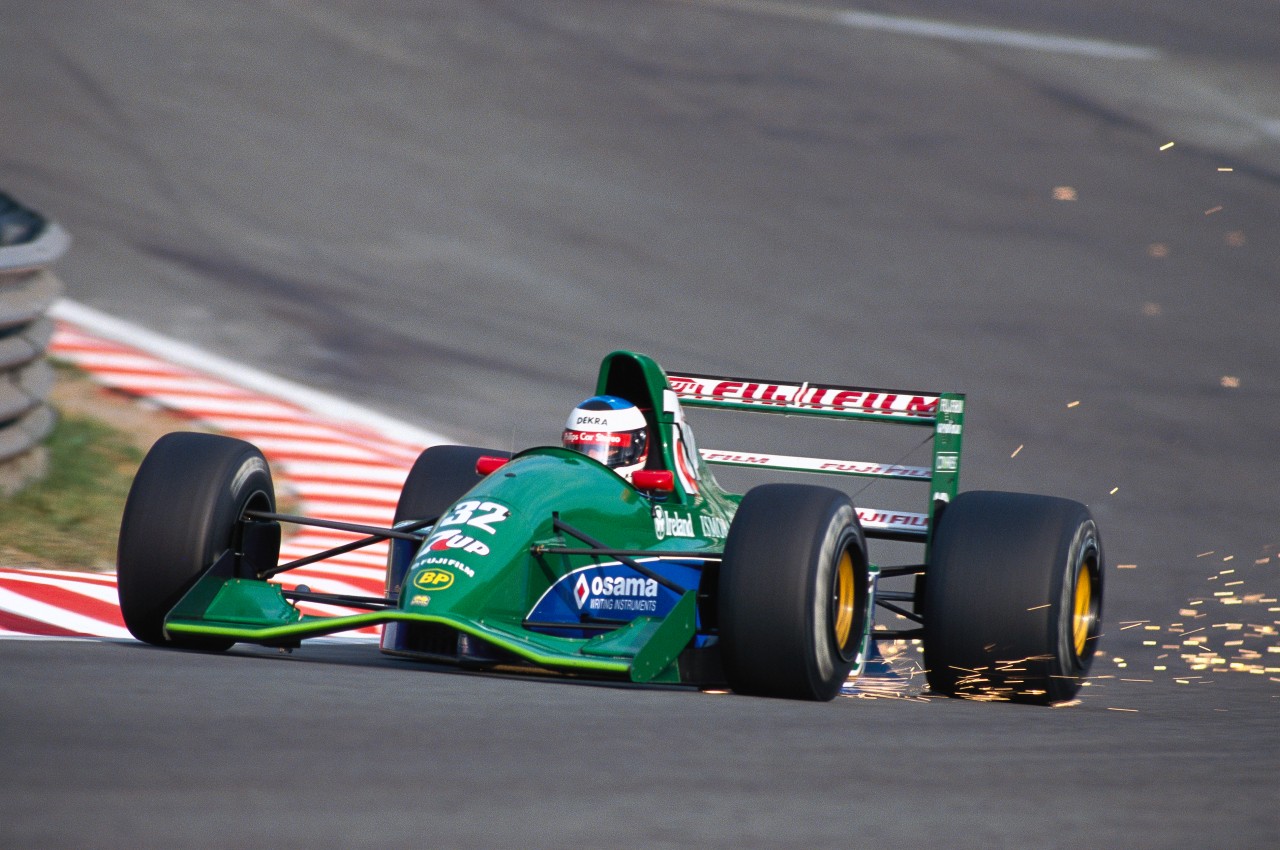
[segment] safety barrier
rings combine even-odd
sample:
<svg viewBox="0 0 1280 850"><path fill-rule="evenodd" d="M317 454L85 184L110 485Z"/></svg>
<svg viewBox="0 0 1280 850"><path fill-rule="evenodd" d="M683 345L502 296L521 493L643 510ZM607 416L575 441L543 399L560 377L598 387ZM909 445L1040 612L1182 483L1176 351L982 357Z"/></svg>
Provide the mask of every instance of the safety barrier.
<svg viewBox="0 0 1280 850"><path fill-rule="evenodd" d="M0 493L11 495L43 472L46 458L41 445L56 423L56 414L48 400L54 381L54 371L44 356L55 326L47 311L62 293L62 283L47 267L65 253L71 238L61 227L35 211L25 207L6 194L0 192Z"/></svg>

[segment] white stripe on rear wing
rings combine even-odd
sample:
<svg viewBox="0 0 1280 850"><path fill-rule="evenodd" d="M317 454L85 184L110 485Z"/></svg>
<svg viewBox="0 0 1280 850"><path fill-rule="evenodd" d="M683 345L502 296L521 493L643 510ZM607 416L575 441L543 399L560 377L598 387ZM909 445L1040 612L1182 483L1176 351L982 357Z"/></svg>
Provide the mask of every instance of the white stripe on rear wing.
<svg viewBox="0 0 1280 850"><path fill-rule="evenodd" d="M898 479L930 482L933 472L929 468L890 464L805 457L702 449L698 452L708 464L785 471ZM865 531L874 536L887 539L910 540L924 540L927 536L929 518L927 514L915 512L857 508L858 516Z"/></svg>
<svg viewBox="0 0 1280 850"><path fill-rule="evenodd" d="M864 531L871 533L883 539L912 540L924 540L928 535L929 516L923 513L900 511L890 511L862 508L856 508L857 514Z"/></svg>
<svg viewBox="0 0 1280 850"><path fill-rule="evenodd" d="M810 415L906 422L932 426L937 418L940 398L939 394L804 383L792 384L759 380L692 374L668 374L668 383L684 404L697 407L744 409L793 415Z"/></svg>
<svg viewBox="0 0 1280 850"><path fill-rule="evenodd" d="M870 462L781 455L752 452L741 452L711 449L701 449L699 453L709 464L750 468L763 468L786 471L882 478L928 481L932 475L931 468Z"/></svg>
<svg viewBox="0 0 1280 850"><path fill-rule="evenodd" d="M781 382L686 373L667 374L671 391L684 406L792 416L812 416L924 426L932 430L932 462L930 467L718 450L699 451L702 462L735 467L916 481L928 484L927 513L858 509L859 518L868 537L928 542L931 520L940 505L957 496L965 402L964 393L932 393L821 384Z"/></svg>

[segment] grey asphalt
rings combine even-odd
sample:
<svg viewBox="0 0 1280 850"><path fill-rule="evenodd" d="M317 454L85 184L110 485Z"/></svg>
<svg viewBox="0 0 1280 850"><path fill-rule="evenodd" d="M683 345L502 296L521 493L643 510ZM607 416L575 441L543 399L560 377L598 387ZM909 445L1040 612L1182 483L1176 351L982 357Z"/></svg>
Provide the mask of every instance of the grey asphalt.
<svg viewBox="0 0 1280 850"><path fill-rule="evenodd" d="M1271 2L1137 4L865 3L860 11L1144 48L1146 58L1109 58L968 39L961 30L907 35L840 21L841 2L526 2L2 3L0 17L0 187L57 218L77 240L58 268L72 299L464 440L507 446L551 441L609 349L635 347L674 369L968 392L964 486L1052 493L1088 502L1100 523L1110 565L1102 653L1079 705L1051 710L935 699L844 699L825 705L443 673L382 660L366 647L323 645L286 657L249 649L208 657L111 642L0 643L0 844L7 846L813 846L1274 846L1280 744L1276 598L1280 593L1279 425L1280 18ZM891 460L912 456L879 434L699 418L702 445ZM1183 658L1199 630L1224 663L1195 671Z"/></svg>

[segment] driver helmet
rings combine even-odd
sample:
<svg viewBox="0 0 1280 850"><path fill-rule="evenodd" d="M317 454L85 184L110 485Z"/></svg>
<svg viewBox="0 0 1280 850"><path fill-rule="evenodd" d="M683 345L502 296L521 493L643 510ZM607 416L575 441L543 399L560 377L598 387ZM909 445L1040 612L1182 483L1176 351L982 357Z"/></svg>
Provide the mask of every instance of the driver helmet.
<svg viewBox="0 0 1280 850"><path fill-rule="evenodd" d="M598 460L629 481L632 473L644 467L648 451L647 423L642 412L633 403L612 395L599 395L584 400L572 412L568 418L562 437L562 445Z"/></svg>

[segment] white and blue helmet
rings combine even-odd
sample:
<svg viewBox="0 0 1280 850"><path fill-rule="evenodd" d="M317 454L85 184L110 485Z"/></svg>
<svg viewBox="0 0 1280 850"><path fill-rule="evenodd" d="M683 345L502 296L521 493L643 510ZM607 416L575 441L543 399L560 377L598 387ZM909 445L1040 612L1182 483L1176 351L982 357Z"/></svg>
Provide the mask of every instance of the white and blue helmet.
<svg viewBox="0 0 1280 850"><path fill-rule="evenodd" d="M569 416L562 437L562 445L600 461L626 479L631 481L631 474L644 467L648 451L647 423L643 414L633 403L612 395L598 395L581 402Z"/></svg>

